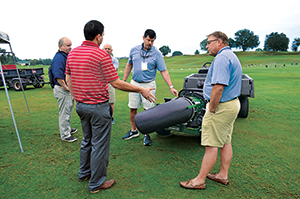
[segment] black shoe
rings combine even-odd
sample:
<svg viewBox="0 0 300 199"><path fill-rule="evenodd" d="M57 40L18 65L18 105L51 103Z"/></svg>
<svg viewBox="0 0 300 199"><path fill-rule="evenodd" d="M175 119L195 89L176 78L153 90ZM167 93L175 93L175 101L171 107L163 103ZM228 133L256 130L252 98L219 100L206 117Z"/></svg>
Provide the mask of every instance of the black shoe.
<svg viewBox="0 0 300 199"><path fill-rule="evenodd" d="M78 131L76 130L78 129L75 128L71 129L70 135L71 133L71 135L76 133Z"/></svg>
<svg viewBox="0 0 300 199"><path fill-rule="evenodd" d="M72 136L69 137L64 139L64 141L69 142L73 142L77 140L78 139Z"/></svg>
<svg viewBox="0 0 300 199"><path fill-rule="evenodd" d="M77 179L81 182L87 180L91 177L91 173L83 177Z"/></svg>

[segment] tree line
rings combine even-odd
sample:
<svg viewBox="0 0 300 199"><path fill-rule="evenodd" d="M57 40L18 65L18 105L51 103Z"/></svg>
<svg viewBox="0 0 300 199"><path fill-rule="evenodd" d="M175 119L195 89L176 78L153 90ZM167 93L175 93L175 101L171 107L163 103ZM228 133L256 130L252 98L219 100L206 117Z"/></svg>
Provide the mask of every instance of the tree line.
<svg viewBox="0 0 300 199"><path fill-rule="evenodd" d="M1 49L0 47L0 58L1 64L5 65L5 64L9 65L10 64L14 64L14 62L13 55L11 53L7 53L5 49ZM22 60L15 56L17 64L20 61L25 61L30 63L30 65L51 65L52 60L50 59L26 59Z"/></svg>
<svg viewBox="0 0 300 199"><path fill-rule="evenodd" d="M259 40L259 36L254 34L254 32L247 29L243 29L236 32L235 35L234 39L230 38L229 39L229 45L231 48L242 49L242 51L245 51L253 49L259 46L260 42ZM272 32L271 34L267 35L264 44L264 48L262 49L259 48L255 50L257 51L287 51L288 49L289 44L290 40L284 33ZM294 39L292 43L291 50L295 52L298 51L298 48L300 44L300 38L294 38ZM159 49L164 56L165 56L172 51L171 50L168 46L163 46ZM204 51L207 51L206 47L207 45L207 38L200 42L200 49ZM182 52L178 51L174 51L171 56L175 56L182 55ZM195 54L200 54L199 50L195 50Z"/></svg>

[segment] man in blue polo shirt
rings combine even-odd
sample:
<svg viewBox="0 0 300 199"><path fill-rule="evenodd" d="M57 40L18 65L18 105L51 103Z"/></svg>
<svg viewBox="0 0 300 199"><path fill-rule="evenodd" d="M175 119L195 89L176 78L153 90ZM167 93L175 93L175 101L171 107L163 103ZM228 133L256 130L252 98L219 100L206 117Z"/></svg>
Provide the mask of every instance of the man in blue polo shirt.
<svg viewBox="0 0 300 199"><path fill-rule="evenodd" d="M156 34L152 29L147 29L144 34L143 39L144 43L135 47L131 49L128 62L126 65L124 73L123 80L126 81L132 69L133 71L132 79L130 83L144 88L149 88L156 87L155 79L157 70L159 71L170 89L173 95L177 96L178 94L177 90L173 87L170 76L166 67L163 57L161 53L153 44L156 38ZM135 117L137 113L137 109L141 107L142 103L144 110L148 109L154 106L155 104L148 101L142 96L138 93L129 93L129 100L130 116L131 128L127 134L122 138L126 140L139 136L135 123ZM145 134L144 139L144 146L150 146L151 144L150 136ZM155 95L156 89L151 91L153 95Z"/></svg>
<svg viewBox="0 0 300 199"><path fill-rule="evenodd" d="M226 34L219 31L217 31L208 35L207 46L206 46L210 55L215 57L209 69L204 85L203 93L206 100L207 100L206 111L202 124L201 145L205 147L205 154L202 160L202 164L199 174L194 179L186 181L180 182L180 184L183 188L190 189L206 189L205 179L208 178L214 181L225 185L229 185L228 176L229 167L233 154L231 143L234 123L240 109L240 103L237 97L240 95L242 79L242 68L239 59L229 47L229 40ZM220 147L220 153L221 167L219 172L214 174L209 173L215 164L218 156L218 150Z"/></svg>
<svg viewBox="0 0 300 199"><path fill-rule="evenodd" d="M66 74L65 76L66 63L67 57L72 48L71 49L72 44L71 40L66 37L60 39L58 44L59 48L58 52L55 54L48 72L51 86L52 86L55 98L57 98L58 102L59 110L59 121L60 135L62 140L68 142L73 142L77 140L72 134L76 133L78 129L71 129L70 122L73 109L74 105L74 100L65 81Z"/></svg>

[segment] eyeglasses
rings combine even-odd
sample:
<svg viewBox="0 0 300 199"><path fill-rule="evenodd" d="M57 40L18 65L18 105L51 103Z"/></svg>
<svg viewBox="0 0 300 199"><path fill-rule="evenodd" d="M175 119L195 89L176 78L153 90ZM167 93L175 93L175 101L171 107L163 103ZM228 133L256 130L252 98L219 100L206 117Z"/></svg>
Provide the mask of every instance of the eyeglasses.
<svg viewBox="0 0 300 199"><path fill-rule="evenodd" d="M213 40L209 40L207 41L207 45L209 45L213 42L218 40L219 39L215 39Z"/></svg>

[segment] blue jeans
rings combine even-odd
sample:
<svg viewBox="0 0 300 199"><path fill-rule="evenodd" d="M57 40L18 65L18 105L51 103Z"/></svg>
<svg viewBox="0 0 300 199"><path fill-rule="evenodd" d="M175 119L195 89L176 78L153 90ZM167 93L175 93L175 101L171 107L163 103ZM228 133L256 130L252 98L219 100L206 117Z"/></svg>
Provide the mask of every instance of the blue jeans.
<svg viewBox="0 0 300 199"><path fill-rule="evenodd" d="M112 110L110 104L107 102L99 104L93 105L78 102L76 107L76 111L81 120L83 135L83 139L81 143L80 152L80 163L79 178L86 176L91 173L91 177L89 183L89 190L91 191L95 190L101 186L105 180L107 175L107 169L109 161L110 138L111 136L111 127L112 115L111 117Z"/></svg>

